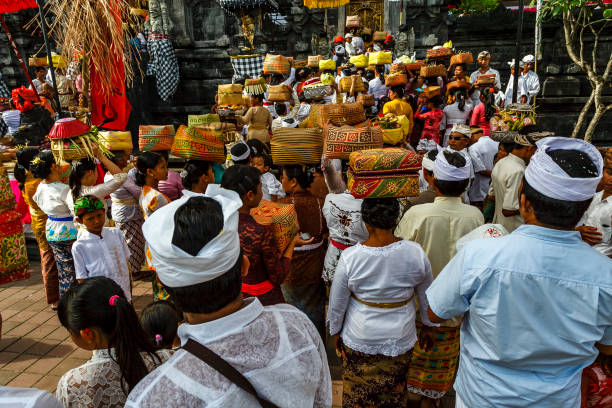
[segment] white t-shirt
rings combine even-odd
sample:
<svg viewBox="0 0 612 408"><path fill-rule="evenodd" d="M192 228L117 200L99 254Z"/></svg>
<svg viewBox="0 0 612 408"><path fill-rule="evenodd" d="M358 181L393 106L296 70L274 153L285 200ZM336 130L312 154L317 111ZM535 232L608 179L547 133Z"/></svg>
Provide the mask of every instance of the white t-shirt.
<svg viewBox="0 0 612 408"><path fill-rule="evenodd" d="M127 259L129 258L130 252L122 232L116 228L103 228L102 233L102 238L84 229L77 240L72 247L72 252L77 279L85 279L98 276L104 276L113 280L122 288L127 299L131 302L131 296L130 277Z"/></svg>

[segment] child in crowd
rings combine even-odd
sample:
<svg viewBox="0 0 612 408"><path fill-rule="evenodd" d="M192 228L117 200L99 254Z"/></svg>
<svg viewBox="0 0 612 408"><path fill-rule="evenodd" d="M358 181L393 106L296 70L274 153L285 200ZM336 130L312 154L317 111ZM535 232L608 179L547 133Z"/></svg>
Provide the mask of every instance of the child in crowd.
<svg viewBox="0 0 612 408"><path fill-rule="evenodd" d="M272 165L272 161L269 155L265 153L261 153L252 157L252 166L256 168L261 173L262 195L263 193L262 199L269 201L277 201L277 199L285 197L285 193L280 182L270 171Z"/></svg>
<svg viewBox="0 0 612 408"><path fill-rule="evenodd" d="M424 126L421 135L421 139L434 140L436 144L440 145L440 124L444 115L443 111L439 107L442 102L440 96L434 96L434 97L426 99L426 104L424 107L421 100L414 116L415 119L424 121Z"/></svg>
<svg viewBox="0 0 612 408"><path fill-rule="evenodd" d="M179 315L172 303L164 301L157 301L148 305L142 310L140 320L143 328L155 346L160 349L172 349L180 346L180 341L177 336L177 332L179 323Z"/></svg>
<svg viewBox="0 0 612 408"><path fill-rule="evenodd" d="M144 152L138 158L136 166L137 170L135 177L135 181L136 185L141 186L142 190L139 199L139 205L142 211L145 220L158 209L168 204L171 200L165 195L157 190L159 181L167 179L168 173L167 162L162 156L154 152ZM154 299L159 300L169 300L169 296L156 276L152 283L153 289ZM153 270L148 258L146 260L150 270ZM145 255L148 250L145 249Z"/></svg>
<svg viewBox="0 0 612 408"><path fill-rule="evenodd" d="M191 160L187 161L181 174L181 180L185 190L200 194L204 194L208 185L215 183L215 177L212 165L210 162L199 160Z"/></svg>
<svg viewBox="0 0 612 408"><path fill-rule="evenodd" d="M176 171L168 170L168 174L167 179L159 181L158 186L159 191L167 196L173 201L181 197L182 193L183 187L180 175ZM157 151L165 160L167 168L169 165L169 150Z"/></svg>
<svg viewBox="0 0 612 408"><path fill-rule="evenodd" d="M78 222L84 226L86 230L82 232L72 247L72 253L74 260L76 276L79 283L95 276L105 276L113 280L121 287L126 298L131 301L130 273L128 263L130 252L124 237L120 230L113 228L104 228L106 219L104 205L100 199L92 195L86 195L77 199L74 205L74 211Z"/></svg>
<svg viewBox="0 0 612 408"><path fill-rule="evenodd" d="M231 147L230 152L230 156L234 164L250 165L251 150L249 146L246 142L241 141Z"/></svg>
<svg viewBox="0 0 612 408"><path fill-rule="evenodd" d="M113 408L123 407L129 393L143 377L170 357L172 352L165 350L157 350L148 340L147 335L141 326L135 310L123 293L122 288L109 278L98 276L86 280L77 286L73 287L59 300L58 315L60 322L68 331L73 342L80 348L94 352L92 358L82 365L70 370L62 376L57 386L56 396L65 407L94 408L100 407Z"/></svg>

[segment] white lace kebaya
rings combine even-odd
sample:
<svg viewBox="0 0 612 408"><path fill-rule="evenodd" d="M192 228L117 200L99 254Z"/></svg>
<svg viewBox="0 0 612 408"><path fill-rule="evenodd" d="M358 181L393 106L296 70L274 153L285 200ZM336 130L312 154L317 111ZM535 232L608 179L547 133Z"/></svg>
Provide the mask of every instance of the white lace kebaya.
<svg viewBox="0 0 612 408"><path fill-rule="evenodd" d="M121 385L121 372L119 366L111 357L107 349L94 350L92 358L84 364L65 373L57 384L56 396L66 408L118 408L124 406L127 396L124 392ZM151 358L148 353L141 353L149 372L156 367L156 363ZM168 350L161 350L157 352L163 364L173 353Z"/></svg>
<svg viewBox="0 0 612 408"><path fill-rule="evenodd" d="M245 299L246 306L236 312L222 318L198 325L182 324L177 332L183 346L189 338L205 345L242 373L252 384L260 396L283 408L307 408L332 407L331 379L324 345L315 327L305 314L290 305L283 304L263 307L257 298ZM125 407L259 407L254 397L239 388L214 369L187 351L179 350L168 361L145 377L131 392L126 403Z"/></svg>
<svg viewBox="0 0 612 408"><path fill-rule="evenodd" d="M428 303L425 292L433 280L430 263L425 253L419 244L411 241L402 240L383 247L371 247L358 244L343 251L337 266L330 294L327 321L331 335L341 334L344 344L354 350L371 355L380 354L393 357L403 354L412 349L417 339L415 323L416 312L414 300L403 306L395 308L383 308L368 306L353 298L352 294L362 301L376 303L393 303L405 301L417 295L420 306L421 320L425 325L433 325L429 320L427 314Z"/></svg>

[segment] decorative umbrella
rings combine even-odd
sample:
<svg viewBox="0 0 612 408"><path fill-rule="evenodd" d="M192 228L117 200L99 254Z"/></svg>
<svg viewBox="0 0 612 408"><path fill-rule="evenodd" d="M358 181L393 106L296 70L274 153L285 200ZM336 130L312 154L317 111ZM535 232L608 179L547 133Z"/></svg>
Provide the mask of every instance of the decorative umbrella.
<svg viewBox="0 0 612 408"><path fill-rule="evenodd" d="M14 13L23 10L33 8L38 8L43 37L45 44L48 56L51 56L51 52L46 30L46 26L42 6L42 0L0 0L0 22L7 35L12 48L13 49L28 80L35 92L36 91L26 67L10 33L2 15L2 13ZM61 106L57 89L56 79L51 58L48 58L51 71L52 82L55 96L54 95L55 101L61 111Z"/></svg>
<svg viewBox="0 0 612 408"><path fill-rule="evenodd" d="M324 24L325 32L327 32L328 23L327 8L334 8L342 6L348 4L350 0L304 0L304 6L310 9L315 8L321 8L325 9L325 22Z"/></svg>

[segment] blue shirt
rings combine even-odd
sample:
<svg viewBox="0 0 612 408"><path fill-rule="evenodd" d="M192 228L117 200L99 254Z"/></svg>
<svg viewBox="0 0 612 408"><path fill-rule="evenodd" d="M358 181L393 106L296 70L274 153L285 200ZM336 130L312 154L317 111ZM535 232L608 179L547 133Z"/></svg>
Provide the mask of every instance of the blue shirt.
<svg viewBox="0 0 612 408"><path fill-rule="evenodd" d="M595 343L612 344L612 261L582 242L578 232L556 230L530 225L523 225L509 235L502 238L474 240L453 258L435 280L427 292L430 307L439 318L447 319L465 313L461 329L461 349L459 369L454 387L466 406L472 408L499 407L578 408L580 403L581 370L594 361L597 354Z"/></svg>

